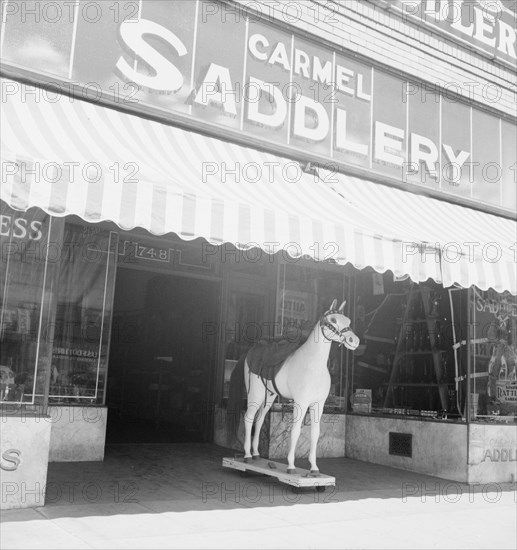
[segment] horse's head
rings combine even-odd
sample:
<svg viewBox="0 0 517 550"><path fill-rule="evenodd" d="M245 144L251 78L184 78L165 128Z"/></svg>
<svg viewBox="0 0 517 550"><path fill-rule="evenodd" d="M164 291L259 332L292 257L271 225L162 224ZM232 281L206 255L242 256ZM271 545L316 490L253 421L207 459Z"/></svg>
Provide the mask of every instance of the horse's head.
<svg viewBox="0 0 517 550"><path fill-rule="evenodd" d="M323 315L320 321L320 326L324 337L328 340L334 341L346 347L351 350L355 350L358 346L360 342L358 336L354 333L350 327L351 320L344 315L344 310L346 299L336 310L337 300L334 300L329 309Z"/></svg>

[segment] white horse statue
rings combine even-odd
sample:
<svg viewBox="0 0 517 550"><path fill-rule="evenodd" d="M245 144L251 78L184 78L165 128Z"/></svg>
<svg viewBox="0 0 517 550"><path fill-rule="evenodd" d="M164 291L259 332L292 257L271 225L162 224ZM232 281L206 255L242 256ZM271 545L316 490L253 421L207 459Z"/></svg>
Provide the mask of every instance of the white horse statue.
<svg viewBox="0 0 517 550"><path fill-rule="evenodd" d="M330 307L317 322L306 341L299 347L288 344L256 344L238 361L231 375L229 397L227 407L228 432L236 432L239 424L242 405L242 390L244 384L247 392L247 407L244 417L245 430L244 449L244 462L260 458L258 447L260 432L266 415L278 395L293 401L293 417L287 473L295 473L295 452L303 421L308 408L311 414L310 442L309 461L312 474L319 474L316 458L317 445L320 433L320 422L325 402L328 396L331 384L331 380L327 365L332 341L353 350L359 345L359 339L350 328L350 319L343 314L346 300L336 310L337 300L334 300ZM252 441L252 429L254 425L254 432Z"/></svg>

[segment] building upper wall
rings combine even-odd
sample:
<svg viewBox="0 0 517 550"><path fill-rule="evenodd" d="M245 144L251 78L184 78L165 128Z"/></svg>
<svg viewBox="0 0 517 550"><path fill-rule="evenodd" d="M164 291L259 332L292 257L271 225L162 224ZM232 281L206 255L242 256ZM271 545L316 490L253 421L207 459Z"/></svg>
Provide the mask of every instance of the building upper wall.
<svg viewBox="0 0 517 550"><path fill-rule="evenodd" d="M471 100L512 117L517 116L516 89L516 69L508 62L504 63L488 58L488 54L446 36L423 22L419 23L415 18L406 17L402 11L394 9L397 2L385 2L381 0L298 0L294 2L283 2L272 0L229 0L253 12L258 12L267 18L332 44L373 60L378 63L414 78L431 84L431 88L443 89L450 93L457 93L467 100Z"/></svg>
<svg viewBox="0 0 517 550"><path fill-rule="evenodd" d="M77 98L147 117L267 151L331 173L342 172L397 187L500 213L516 212L515 157L517 134L509 81L495 85L495 77L476 83L474 68L460 60L444 64L445 55L431 49L433 56L420 55L427 35L420 30L421 22L412 23L412 33L395 32L395 23L406 23L400 15L376 24L375 17L386 19L385 11L371 2L347 4L265 0L261 3L244 0L178 0L170 3L159 0L124 0L112 4L72 1L70 12L48 10L45 3L8 3L2 22L2 91L8 100L14 128L24 119L28 94L39 104ZM449 80L434 78L433 63L451 72ZM513 30L508 25L508 39L504 41L508 55ZM481 101L468 102L469 94L478 94ZM493 70L510 71L506 66L493 64ZM476 63L486 59L476 51ZM367 6L368 18L359 13ZM455 89L463 91L465 98L454 93ZM421 76L428 67L427 79Z"/></svg>

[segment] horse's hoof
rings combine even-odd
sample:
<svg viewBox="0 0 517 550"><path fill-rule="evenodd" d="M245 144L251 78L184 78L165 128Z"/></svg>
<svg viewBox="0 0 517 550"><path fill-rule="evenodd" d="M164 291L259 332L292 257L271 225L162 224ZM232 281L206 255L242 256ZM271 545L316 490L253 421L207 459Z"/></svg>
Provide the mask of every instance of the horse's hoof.
<svg viewBox="0 0 517 550"><path fill-rule="evenodd" d="M287 468L287 473L290 474L296 474L296 469L294 468Z"/></svg>
<svg viewBox="0 0 517 550"><path fill-rule="evenodd" d="M320 473L319 469L311 469L310 472L311 475L319 475Z"/></svg>
<svg viewBox="0 0 517 550"><path fill-rule="evenodd" d="M261 458L260 455L253 455L252 458L252 460L259 460Z"/></svg>
<svg viewBox="0 0 517 550"><path fill-rule="evenodd" d="M252 461L252 457L244 457L244 463L250 463Z"/></svg>

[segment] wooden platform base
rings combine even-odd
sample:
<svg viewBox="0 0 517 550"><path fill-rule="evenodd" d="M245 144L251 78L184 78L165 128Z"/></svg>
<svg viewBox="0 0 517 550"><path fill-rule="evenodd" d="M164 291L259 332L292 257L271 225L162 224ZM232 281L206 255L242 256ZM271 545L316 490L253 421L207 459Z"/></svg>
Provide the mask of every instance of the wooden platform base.
<svg viewBox="0 0 517 550"><path fill-rule="evenodd" d="M335 477L322 474L311 474L310 471L302 468L296 467L296 473L287 473L287 465L263 458L255 459L245 463L243 457L237 457L233 458L223 458L222 466L242 471L251 471L275 477L281 482L297 487L313 487L320 491L324 490L328 486L335 486Z"/></svg>

